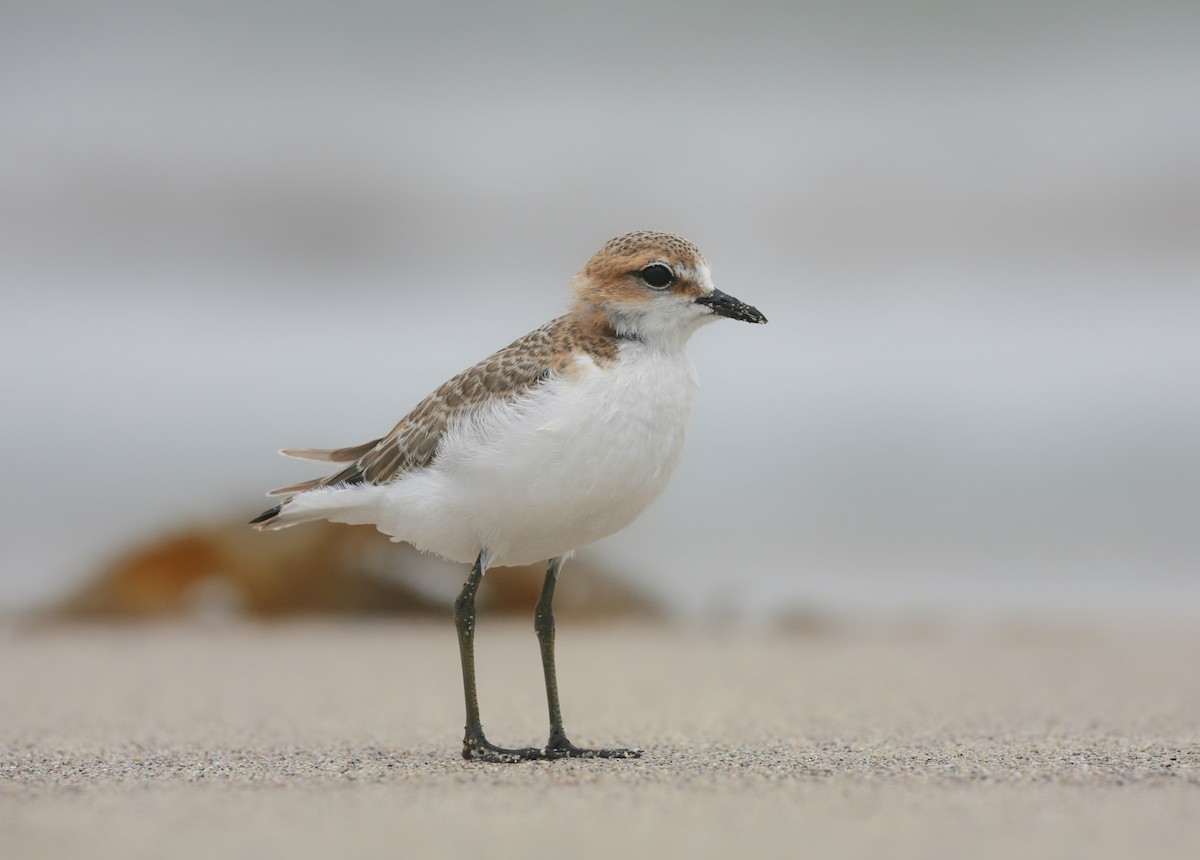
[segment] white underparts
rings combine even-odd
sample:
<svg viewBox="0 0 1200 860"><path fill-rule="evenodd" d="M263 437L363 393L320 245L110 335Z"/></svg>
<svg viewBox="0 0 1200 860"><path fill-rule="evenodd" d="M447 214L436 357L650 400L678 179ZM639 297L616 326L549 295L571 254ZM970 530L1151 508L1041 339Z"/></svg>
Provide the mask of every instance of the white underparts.
<svg viewBox="0 0 1200 860"><path fill-rule="evenodd" d="M566 373L552 377L514 402L496 403L446 431L433 464L389 484L326 488L301 494L285 507L280 526L317 518L349 523L374 523L383 533L459 562L470 563L486 548L492 565L522 565L563 555L624 528L661 494L680 459L697 386L694 368L681 347L665 349L638 341L624 341L616 361L599 367L585 355Z"/></svg>

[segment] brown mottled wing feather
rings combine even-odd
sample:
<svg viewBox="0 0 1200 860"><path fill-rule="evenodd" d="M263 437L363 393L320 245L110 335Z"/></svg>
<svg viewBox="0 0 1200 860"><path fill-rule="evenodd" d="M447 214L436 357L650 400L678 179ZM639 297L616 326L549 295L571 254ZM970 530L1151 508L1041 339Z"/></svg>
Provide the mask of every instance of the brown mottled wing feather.
<svg viewBox="0 0 1200 860"><path fill-rule="evenodd" d="M336 449L285 449L280 452L286 456L305 460L338 463L338 464L355 462L382 441L382 437L360 445Z"/></svg>
<svg viewBox="0 0 1200 860"><path fill-rule="evenodd" d="M274 490L271 495L293 494L320 487L348 483L386 484L405 474L431 464L447 429L452 423L497 400L508 401L530 390L551 373L563 369L577 352L586 352L598 361L615 359L616 341L611 335L583 329L573 317L561 317L523 337L445 383L420 403L385 436L360 454L353 464L332 475ZM368 448L363 446L332 451L295 451L335 462L334 455Z"/></svg>

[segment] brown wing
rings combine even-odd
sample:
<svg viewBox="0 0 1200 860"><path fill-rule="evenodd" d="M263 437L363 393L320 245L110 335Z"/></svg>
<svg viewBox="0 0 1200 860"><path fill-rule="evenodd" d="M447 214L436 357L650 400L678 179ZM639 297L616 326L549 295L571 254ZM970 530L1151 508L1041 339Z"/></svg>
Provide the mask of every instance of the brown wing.
<svg viewBox="0 0 1200 860"><path fill-rule="evenodd" d="M354 462L370 451L383 440L382 437L360 445L336 449L285 449L280 452L286 456L298 459L313 461L330 462L339 464Z"/></svg>
<svg viewBox="0 0 1200 860"><path fill-rule="evenodd" d="M385 484L432 462L447 428L454 422L497 400L509 401L530 390L554 371L563 369L578 348L593 354L596 347L579 330L569 317L561 317L523 337L445 383L422 401L383 438L360 446L329 451L302 449L283 452L311 459L344 462L347 454L358 455L352 464L335 474L273 490L269 495L289 495L320 487L348 483Z"/></svg>

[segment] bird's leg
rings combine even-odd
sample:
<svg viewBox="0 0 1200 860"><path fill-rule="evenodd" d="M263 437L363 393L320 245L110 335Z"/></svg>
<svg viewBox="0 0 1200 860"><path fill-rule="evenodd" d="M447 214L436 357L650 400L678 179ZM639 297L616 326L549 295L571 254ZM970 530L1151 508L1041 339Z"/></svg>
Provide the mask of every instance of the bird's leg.
<svg viewBox="0 0 1200 860"><path fill-rule="evenodd" d="M486 568L485 553L481 552L455 604L455 621L458 635L466 706L466 723L462 754L464 759L491 762L509 763L543 758L543 752L537 748L507 749L495 746L486 740L480 718L475 679L474 636L476 614L475 595Z"/></svg>
<svg viewBox="0 0 1200 860"><path fill-rule="evenodd" d="M567 739L563 726L556 676L554 644L555 626L552 607L555 588L563 561L560 556L550 560L541 593L536 606L534 624L540 647L544 672L550 723L550 735L544 754L546 758L580 757L585 758L636 758L642 756L642 749L587 749L576 747Z"/></svg>

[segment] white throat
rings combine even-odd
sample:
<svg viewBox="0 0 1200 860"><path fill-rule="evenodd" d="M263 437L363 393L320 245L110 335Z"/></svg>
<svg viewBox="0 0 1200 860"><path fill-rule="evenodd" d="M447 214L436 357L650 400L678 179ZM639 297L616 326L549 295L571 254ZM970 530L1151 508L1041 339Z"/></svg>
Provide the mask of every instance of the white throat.
<svg viewBox="0 0 1200 860"><path fill-rule="evenodd" d="M661 351L670 352L682 351L693 333L702 326L719 318L710 309L689 300L655 303L649 306L610 306L604 309L618 336L642 342Z"/></svg>

